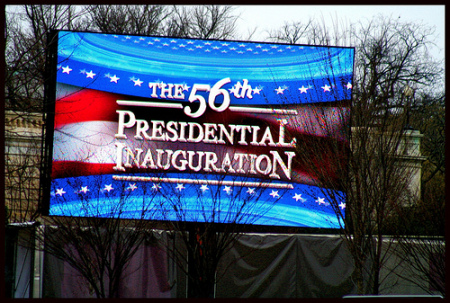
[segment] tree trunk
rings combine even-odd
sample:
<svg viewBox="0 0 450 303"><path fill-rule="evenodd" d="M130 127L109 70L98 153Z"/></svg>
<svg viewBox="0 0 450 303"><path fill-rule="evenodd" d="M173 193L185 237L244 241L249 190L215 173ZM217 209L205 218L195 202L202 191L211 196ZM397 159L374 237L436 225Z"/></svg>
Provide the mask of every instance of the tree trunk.
<svg viewBox="0 0 450 303"><path fill-rule="evenodd" d="M192 230L189 233L190 248L188 252L188 298L214 298L215 272L208 269L215 268L211 262L204 253L202 241L196 236L199 235L198 231Z"/></svg>
<svg viewBox="0 0 450 303"><path fill-rule="evenodd" d="M355 266L354 277L356 283L357 289L357 293L360 295L365 294L364 285L363 268L363 264L362 266L361 262L355 262Z"/></svg>

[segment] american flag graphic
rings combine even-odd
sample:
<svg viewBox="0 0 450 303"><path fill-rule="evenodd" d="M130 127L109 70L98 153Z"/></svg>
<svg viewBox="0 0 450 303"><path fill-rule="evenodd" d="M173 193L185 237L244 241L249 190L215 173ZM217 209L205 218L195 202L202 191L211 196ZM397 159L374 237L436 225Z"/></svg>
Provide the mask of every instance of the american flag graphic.
<svg viewBox="0 0 450 303"><path fill-rule="evenodd" d="M213 205L213 192L221 194L222 208L232 205L232 201L254 199L261 212L249 212L253 224L337 228L340 223L330 206L329 200L316 185L320 180L301 162L309 160L324 166L337 179L344 176L333 163L337 159L344 161L348 146L346 131L349 121L353 66L353 49L295 45L104 34L61 31L59 35L57 73L50 210L50 215L91 216L114 216L111 208L127 197L126 207L121 214L123 218L135 218L142 213L142 200L149 199L154 203L170 196L184 199L188 215L184 218L178 218L176 212L152 213L147 219L199 221L210 219L200 216L199 201ZM257 175L197 172L168 169L164 171L131 167L123 171L117 170L118 146L122 141L131 151L144 150L198 151L217 155L242 153L269 154L276 149L285 159L284 151L296 152L295 148L260 146L246 146L242 144L208 144L204 142L174 142L136 139L136 128L130 128L123 131L128 140L118 140L118 111L132 112L138 121L178 121L184 123L235 125L243 125L270 129L278 139L281 123L290 139L295 138L299 144L321 144L324 148L321 154L296 155L292 167L292 175L274 180ZM345 210L345 193L335 190L342 199L339 207ZM330 154L331 146L338 146L343 155ZM234 222L230 217L223 215L217 222ZM206 107L202 113L198 104L203 97ZM217 95L216 103L207 103L211 94ZM220 109L227 95L229 99L229 106ZM200 114L186 115L187 108ZM128 154L123 150L124 163ZM145 132L152 133L151 125Z"/></svg>

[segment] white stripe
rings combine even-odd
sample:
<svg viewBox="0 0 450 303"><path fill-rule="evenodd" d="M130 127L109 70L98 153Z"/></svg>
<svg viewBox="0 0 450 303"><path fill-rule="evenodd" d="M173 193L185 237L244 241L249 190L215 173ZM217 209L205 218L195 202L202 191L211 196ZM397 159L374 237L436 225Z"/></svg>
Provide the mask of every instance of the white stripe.
<svg viewBox="0 0 450 303"><path fill-rule="evenodd" d="M117 130L118 122L96 121L84 122L67 124L54 130L53 155L53 161L79 161L89 163L116 163L116 153L115 140L114 136Z"/></svg>
<svg viewBox="0 0 450 303"><path fill-rule="evenodd" d="M221 181L217 180L195 179L173 178L153 177L131 176L124 176L114 175L113 178L114 180L125 181L139 181L144 182L167 183L197 184L217 185L230 186L258 187L267 188L274 188L289 189L293 189L293 184L281 183L260 182L240 181L229 181L223 180Z"/></svg>
<svg viewBox="0 0 450 303"><path fill-rule="evenodd" d="M130 106L149 107L166 108L170 108L183 109L183 105L179 103L175 103L157 102L149 102L135 101L121 100L117 100L117 104L119 105Z"/></svg>
<svg viewBox="0 0 450 303"><path fill-rule="evenodd" d="M230 105L229 110L235 112L257 113L264 114L279 114L298 115L298 110L275 109L269 108L247 107L231 106ZM168 108L179 109L183 109L183 105L180 103L155 102L134 101L124 100L117 100L117 105L130 106L147 107Z"/></svg>
<svg viewBox="0 0 450 303"><path fill-rule="evenodd" d="M251 113L272 114L281 114L298 115L298 114L297 110L276 109L268 108L263 108L247 107L231 106L230 105L229 110L235 112L247 112Z"/></svg>

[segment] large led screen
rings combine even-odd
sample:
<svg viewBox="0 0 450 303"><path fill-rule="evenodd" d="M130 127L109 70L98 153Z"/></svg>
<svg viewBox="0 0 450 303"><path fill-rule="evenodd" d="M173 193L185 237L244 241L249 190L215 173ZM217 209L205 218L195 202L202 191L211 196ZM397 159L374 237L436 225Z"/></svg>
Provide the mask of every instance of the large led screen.
<svg viewBox="0 0 450 303"><path fill-rule="evenodd" d="M319 172L326 171L327 176L339 182L346 178L345 165L348 140L354 49L331 47L141 36L58 31L56 84L49 206L49 215L61 216L112 217L158 220L174 220L322 228L337 228L340 224L329 201L338 197L341 209L345 208L345 195L338 186L332 189L333 197L327 196Z"/></svg>

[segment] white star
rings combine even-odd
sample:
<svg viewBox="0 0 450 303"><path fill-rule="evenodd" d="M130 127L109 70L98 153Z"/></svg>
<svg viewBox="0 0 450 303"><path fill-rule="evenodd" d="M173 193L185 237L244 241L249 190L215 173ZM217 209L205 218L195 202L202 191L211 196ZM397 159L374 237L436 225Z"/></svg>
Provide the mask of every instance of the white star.
<svg viewBox="0 0 450 303"><path fill-rule="evenodd" d="M142 86L140 85L144 82L139 79L136 80L131 80L134 82L134 86Z"/></svg>
<svg viewBox="0 0 450 303"><path fill-rule="evenodd" d="M62 73L66 73L69 74L72 69L68 66L64 67L61 68L63 69Z"/></svg>
<svg viewBox="0 0 450 303"><path fill-rule="evenodd" d="M194 41L187 41L187 44L194 44Z"/></svg>
<svg viewBox="0 0 450 303"><path fill-rule="evenodd" d="M129 36L125 36L125 40L126 38L127 40L132 38Z"/></svg>
<svg viewBox="0 0 450 303"><path fill-rule="evenodd" d="M234 47L232 47L228 49L232 50L236 50L236 48Z"/></svg>
<svg viewBox="0 0 450 303"><path fill-rule="evenodd" d="M239 47L245 47L246 45L242 43L243 44L239 44Z"/></svg>
<svg viewBox="0 0 450 303"><path fill-rule="evenodd" d="M90 72L86 73L86 77L89 78L93 79L93 78L96 74L91 70Z"/></svg>
<svg viewBox="0 0 450 303"><path fill-rule="evenodd" d="M209 42L204 42L204 45L211 45L211 43Z"/></svg>
<svg viewBox="0 0 450 303"><path fill-rule="evenodd" d="M262 89L258 87L254 87L256 88L253 88L252 92L253 90L253 94L260 94L260 92Z"/></svg>
<svg viewBox="0 0 450 303"><path fill-rule="evenodd" d="M160 188L161 190L161 186L159 184L155 183L154 183L152 187L153 190L155 191L159 191Z"/></svg>
<svg viewBox="0 0 450 303"><path fill-rule="evenodd" d="M181 192L185 187L184 188L183 184L177 184L176 189Z"/></svg>
<svg viewBox="0 0 450 303"><path fill-rule="evenodd" d="M177 43L177 41L173 39L169 42L173 43Z"/></svg>
<svg viewBox="0 0 450 303"><path fill-rule="evenodd" d="M251 52L252 51L254 50L251 48L247 48L246 50Z"/></svg>
<svg viewBox="0 0 450 303"><path fill-rule="evenodd" d="M325 198L318 198L315 202L319 204L319 205L324 204L326 204L325 200L323 199Z"/></svg>
<svg viewBox="0 0 450 303"><path fill-rule="evenodd" d="M223 43L220 45L224 46L228 46L230 44L228 43Z"/></svg>
<svg viewBox="0 0 450 303"><path fill-rule="evenodd" d="M257 47L255 48L261 48L263 47L259 44L255 46Z"/></svg>
<svg viewBox="0 0 450 303"><path fill-rule="evenodd" d="M346 209L346 204L342 202L339 204L339 207L341 207L342 211L345 207Z"/></svg>
<svg viewBox="0 0 450 303"><path fill-rule="evenodd" d="M307 93L307 90L310 89L303 86L300 88L299 89L301 93Z"/></svg>
<svg viewBox="0 0 450 303"><path fill-rule="evenodd" d="M61 189L57 189L56 191L56 195L60 195L61 196L66 193L63 189L62 187Z"/></svg>
<svg viewBox="0 0 450 303"><path fill-rule="evenodd" d="M191 86L189 86L186 84L184 84L183 89L183 91L188 91L190 87Z"/></svg>
<svg viewBox="0 0 450 303"><path fill-rule="evenodd" d="M86 194L89 190L87 187L88 186L85 186L81 188L80 192L82 192Z"/></svg>
<svg viewBox="0 0 450 303"><path fill-rule="evenodd" d="M280 86L276 89L274 90L278 93L276 94L283 94L283 93L285 89L280 87Z"/></svg>
<svg viewBox="0 0 450 303"><path fill-rule="evenodd" d="M105 186L104 190L109 192L114 189L112 186L112 184L108 185L105 185Z"/></svg>
<svg viewBox="0 0 450 303"><path fill-rule="evenodd" d="M229 196L231 194L232 190L230 186L225 186L224 190Z"/></svg>
<svg viewBox="0 0 450 303"><path fill-rule="evenodd" d="M271 190L273 191L269 194L274 198L279 198L280 197L278 193L278 191Z"/></svg>
<svg viewBox="0 0 450 303"><path fill-rule="evenodd" d="M110 78L110 82L113 82L117 83L117 81L121 78L119 78L115 75L111 77Z"/></svg>
<svg viewBox="0 0 450 303"><path fill-rule="evenodd" d="M199 188L203 191L202 192L208 191L206 190L210 190L209 189L206 184L204 184Z"/></svg>
<svg viewBox="0 0 450 303"><path fill-rule="evenodd" d="M329 92L331 88L330 86L326 85L321 87L325 93L326 92L328 91Z"/></svg>
<svg viewBox="0 0 450 303"><path fill-rule="evenodd" d="M136 183L131 184L130 182L128 189L127 187L127 190L134 191L136 189L137 189Z"/></svg>
<svg viewBox="0 0 450 303"><path fill-rule="evenodd" d="M240 95L239 94L239 87L235 87L237 86L235 84L233 87L229 89L230 93L235 95L236 96Z"/></svg>
<svg viewBox="0 0 450 303"><path fill-rule="evenodd" d="M298 202L299 199L302 203L306 201L306 199L302 198L302 195L300 194L295 193L294 197L293 195L293 199L294 199Z"/></svg>
<svg viewBox="0 0 450 303"><path fill-rule="evenodd" d="M169 44L168 43L164 43L161 45L165 46L169 46Z"/></svg>
<svg viewBox="0 0 450 303"><path fill-rule="evenodd" d="M347 90L348 89L352 89L352 85L349 81L346 85Z"/></svg>
<svg viewBox="0 0 450 303"><path fill-rule="evenodd" d="M247 193L250 195L254 195L255 193L255 188L248 188Z"/></svg>

